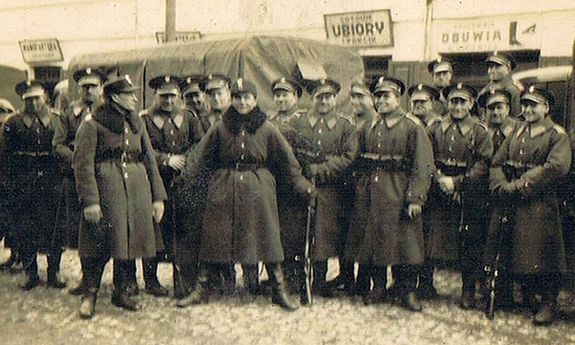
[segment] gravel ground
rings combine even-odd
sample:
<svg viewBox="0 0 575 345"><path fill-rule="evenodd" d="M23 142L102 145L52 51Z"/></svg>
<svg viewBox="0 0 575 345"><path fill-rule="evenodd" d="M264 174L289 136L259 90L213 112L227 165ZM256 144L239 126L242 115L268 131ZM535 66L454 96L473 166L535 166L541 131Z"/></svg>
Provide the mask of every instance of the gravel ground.
<svg viewBox="0 0 575 345"><path fill-rule="evenodd" d="M512 313L498 312L494 321L487 320L480 310L464 311L457 307L460 279L454 272L440 271L437 275L436 284L441 295L439 300L424 303L423 313L411 313L394 304L387 304L366 307L358 300L347 298L328 299L316 298L312 307L303 307L290 314L271 304L268 298L258 297L254 303L244 304L232 297L212 301L208 304L181 309L175 307L172 298L157 298L141 293L135 298L142 309L136 312L128 312L111 305L111 265L107 266L93 320L81 320L78 315L79 297L68 295L67 290L47 289L44 284L29 292L23 292L16 286L23 276L0 271L0 344L7 344L192 344L388 344L407 345L428 344L525 344L575 344L575 320L572 296L563 292L560 298L563 318L550 327L533 327L529 311L519 311ZM72 286L78 282L80 275L79 260L75 251L67 251L62 259L62 275ZM160 279L165 286L171 288L171 265L161 264L159 270ZM39 256L40 276L45 279L45 256ZM0 250L0 259L5 260L9 251Z"/></svg>

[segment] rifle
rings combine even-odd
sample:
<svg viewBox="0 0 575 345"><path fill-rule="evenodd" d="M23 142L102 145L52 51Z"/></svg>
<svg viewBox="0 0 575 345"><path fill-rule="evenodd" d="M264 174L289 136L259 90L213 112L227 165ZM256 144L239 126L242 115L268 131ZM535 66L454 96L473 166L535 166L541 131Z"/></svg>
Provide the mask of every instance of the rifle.
<svg viewBox="0 0 575 345"><path fill-rule="evenodd" d="M307 304L311 305L313 301L312 292L313 267L312 262L312 250L314 243L314 234L315 216L316 212L315 207L317 202L316 198L311 199L307 207L306 232L306 237L304 253L304 271L305 275L304 290L305 295L302 295L302 304ZM312 179L312 183L315 187L315 179Z"/></svg>
<svg viewBox="0 0 575 345"><path fill-rule="evenodd" d="M487 288L488 304L487 302L485 313L488 319L492 320L494 318L496 298L497 295L496 290L498 283L498 279L500 275L501 251L505 234L511 229L508 229L512 226L510 221L512 216L510 207L506 207L501 219L502 228L500 231L497 243L495 260L491 265L487 264L484 268L487 278Z"/></svg>

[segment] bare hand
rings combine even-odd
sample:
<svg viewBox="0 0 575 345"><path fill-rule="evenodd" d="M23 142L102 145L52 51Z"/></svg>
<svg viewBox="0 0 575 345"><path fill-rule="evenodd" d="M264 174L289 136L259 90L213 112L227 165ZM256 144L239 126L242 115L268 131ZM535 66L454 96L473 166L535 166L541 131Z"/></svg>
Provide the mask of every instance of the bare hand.
<svg viewBox="0 0 575 345"><path fill-rule="evenodd" d="M408 207L408 215L410 219L413 219L421 215L422 210L422 206L418 204L409 204Z"/></svg>
<svg viewBox="0 0 575 345"><path fill-rule="evenodd" d="M83 212L85 220L90 223L95 223L95 224L99 223L103 215L101 208L99 204L95 204L97 205L92 205L84 208Z"/></svg>
<svg viewBox="0 0 575 345"><path fill-rule="evenodd" d="M183 155L171 155L167 163L167 165L175 170L180 171L184 169L186 162L186 157Z"/></svg>
<svg viewBox="0 0 575 345"><path fill-rule="evenodd" d="M453 194L455 190L455 184L453 178L448 176L444 176L440 178L439 177L438 182L440 187L443 192L447 194Z"/></svg>
<svg viewBox="0 0 575 345"><path fill-rule="evenodd" d="M154 201L153 204L153 218L156 223L159 223L162 219L164 212L164 202L162 201Z"/></svg>

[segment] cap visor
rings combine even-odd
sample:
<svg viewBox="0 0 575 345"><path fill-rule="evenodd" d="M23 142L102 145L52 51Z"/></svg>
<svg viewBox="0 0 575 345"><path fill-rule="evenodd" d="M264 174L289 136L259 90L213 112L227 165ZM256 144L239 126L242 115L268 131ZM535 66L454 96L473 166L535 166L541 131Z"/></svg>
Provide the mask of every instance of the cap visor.
<svg viewBox="0 0 575 345"><path fill-rule="evenodd" d="M39 97L45 95L45 92L41 90L32 90L34 91L27 92L22 95L22 99L24 99L34 97Z"/></svg>
<svg viewBox="0 0 575 345"><path fill-rule="evenodd" d="M520 103L523 103L523 101L532 101L537 103L544 104L548 101L547 100L539 96L532 94L526 93L528 94L523 95L520 100Z"/></svg>

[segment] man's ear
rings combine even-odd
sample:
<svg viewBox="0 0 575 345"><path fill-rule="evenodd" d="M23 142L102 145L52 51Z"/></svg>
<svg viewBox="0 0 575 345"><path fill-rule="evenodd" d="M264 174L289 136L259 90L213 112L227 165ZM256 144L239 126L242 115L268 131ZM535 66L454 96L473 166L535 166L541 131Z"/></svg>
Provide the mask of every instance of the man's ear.
<svg viewBox="0 0 575 345"><path fill-rule="evenodd" d="M118 94L111 94L110 97L113 102L117 103L119 101L119 97Z"/></svg>

